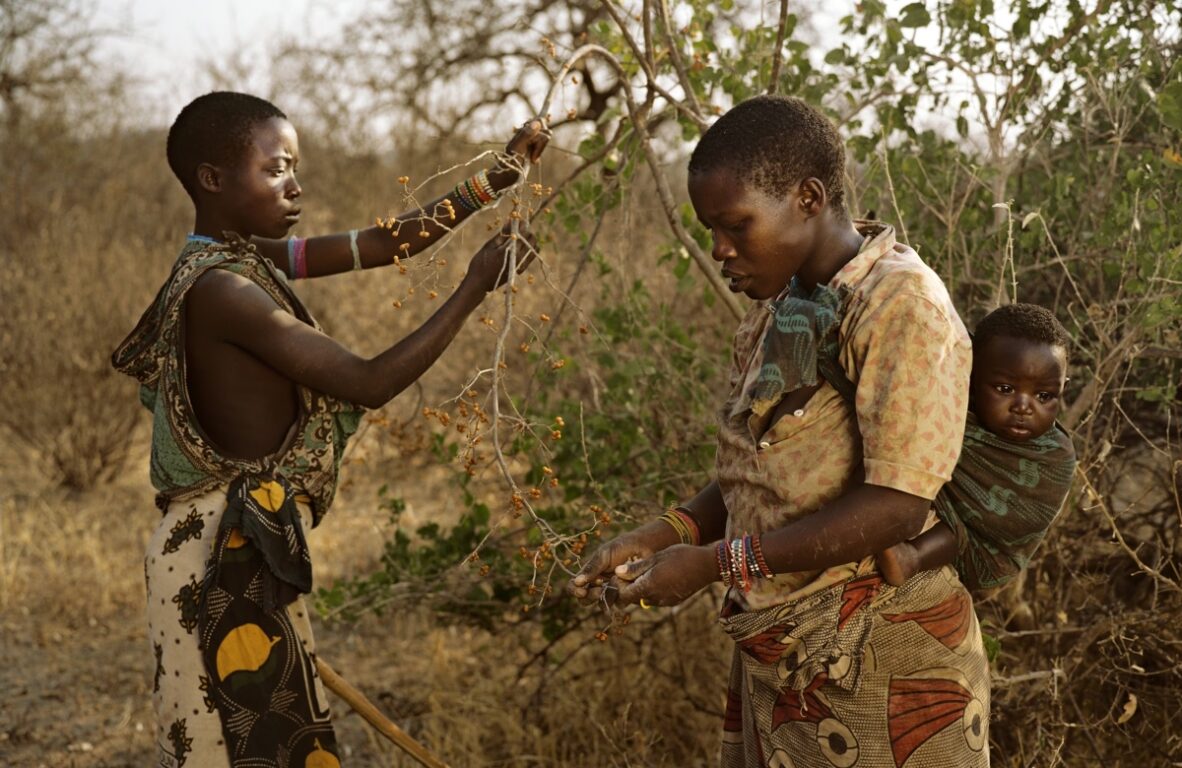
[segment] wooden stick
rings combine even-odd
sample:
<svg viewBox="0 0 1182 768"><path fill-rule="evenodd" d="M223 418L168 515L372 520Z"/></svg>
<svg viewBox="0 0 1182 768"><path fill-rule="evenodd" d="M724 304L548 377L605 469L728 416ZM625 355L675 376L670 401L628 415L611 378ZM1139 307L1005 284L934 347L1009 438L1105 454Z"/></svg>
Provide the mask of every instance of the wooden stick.
<svg viewBox="0 0 1182 768"><path fill-rule="evenodd" d="M448 768L447 764L388 719L358 690L346 681L321 658L317 656L315 660L317 670L326 687L341 698L379 732L420 763L427 768Z"/></svg>

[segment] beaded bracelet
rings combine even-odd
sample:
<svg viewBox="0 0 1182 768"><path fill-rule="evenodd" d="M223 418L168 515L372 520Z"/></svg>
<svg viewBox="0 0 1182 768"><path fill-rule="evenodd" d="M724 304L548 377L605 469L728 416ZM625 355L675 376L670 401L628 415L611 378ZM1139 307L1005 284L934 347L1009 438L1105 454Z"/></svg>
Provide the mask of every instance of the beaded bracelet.
<svg viewBox="0 0 1182 768"><path fill-rule="evenodd" d="M752 548L757 566L758 566L764 578L771 578L775 575L767 563L762 550L762 535L752 537Z"/></svg>
<svg viewBox="0 0 1182 768"><path fill-rule="evenodd" d="M719 569L721 580L726 588L732 586L732 582L729 564L729 549L728 544L725 540L719 542L716 546L716 558Z"/></svg>
<svg viewBox="0 0 1182 768"><path fill-rule="evenodd" d="M487 170L483 170L461 182L455 187L453 194L463 207L472 212L477 211L495 201L497 194L489 179Z"/></svg>
<svg viewBox="0 0 1182 768"><path fill-rule="evenodd" d="M659 520L663 521L671 526L677 534L679 539L682 544L692 544L694 543L692 534L685 524L684 520L680 517L672 510L668 510L660 516Z"/></svg>
<svg viewBox="0 0 1182 768"><path fill-rule="evenodd" d="M690 533L691 539L690 543L696 546L701 543L701 533L700 528L697 522L686 507L682 506L678 506L672 510L683 522Z"/></svg>
<svg viewBox="0 0 1182 768"><path fill-rule="evenodd" d="M744 550L744 543L742 538L737 538L731 541L732 561L736 570L737 580L741 588L744 593L749 592L751 587L751 578L747 568Z"/></svg>
<svg viewBox="0 0 1182 768"><path fill-rule="evenodd" d="M756 579L768 579L774 575L764 559L760 536L745 535L728 541L724 540L716 544L716 558L721 580L726 587L734 586L744 593L750 592Z"/></svg>

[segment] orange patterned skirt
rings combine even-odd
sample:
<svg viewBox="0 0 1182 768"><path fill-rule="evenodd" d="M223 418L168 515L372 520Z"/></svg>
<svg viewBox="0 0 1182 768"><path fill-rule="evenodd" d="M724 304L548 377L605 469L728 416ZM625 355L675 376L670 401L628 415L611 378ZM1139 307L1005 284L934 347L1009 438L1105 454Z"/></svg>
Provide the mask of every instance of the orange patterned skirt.
<svg viewBox="0 0 1182 768"><path fill-rule="evenodd" d="M721 766L729 768L988 768L989 665L970 596L950 567L918 574L898 589L887 584L877 575L857 578L794 602L748 613L727 602L719 622L736 642L724 727Z"/></svg>

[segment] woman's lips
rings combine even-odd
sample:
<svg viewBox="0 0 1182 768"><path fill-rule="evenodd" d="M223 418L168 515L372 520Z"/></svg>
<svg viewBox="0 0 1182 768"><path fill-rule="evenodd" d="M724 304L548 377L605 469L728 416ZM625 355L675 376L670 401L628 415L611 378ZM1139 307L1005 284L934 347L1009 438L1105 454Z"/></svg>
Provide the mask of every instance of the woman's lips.
<svg viewBox="0 0 1182 768"><path fill-rule="evenodd" d="M723 272L723 276L728 282L729 289L733 292L740 292L745 286L749 278L748 276Z"/></svg>

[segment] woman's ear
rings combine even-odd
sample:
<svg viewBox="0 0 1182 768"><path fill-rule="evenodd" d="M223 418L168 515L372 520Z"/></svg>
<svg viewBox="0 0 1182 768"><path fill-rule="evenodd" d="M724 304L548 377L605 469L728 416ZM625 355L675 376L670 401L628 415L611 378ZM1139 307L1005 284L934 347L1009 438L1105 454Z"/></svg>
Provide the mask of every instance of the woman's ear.
<svg viewBox="0 0 1182 768"><path fill-rule="evenodd" d="M206 191L215 193L221 191L221 184L220 173L217 167L207 163L201 163L197 168L197 180L200 187Z"/></svg>
<svg viewBox="0 0 1182 768"><path fill-rule="evenodd" d="M810 177L801 181L798 188L798 199L802 212L809 217L816 216L825 210L828 200L825 184L815 177Z"/></svg>

